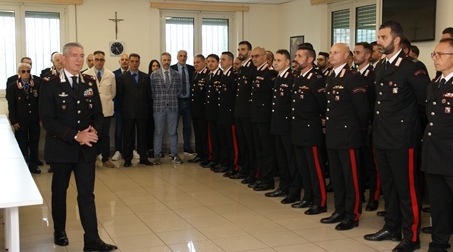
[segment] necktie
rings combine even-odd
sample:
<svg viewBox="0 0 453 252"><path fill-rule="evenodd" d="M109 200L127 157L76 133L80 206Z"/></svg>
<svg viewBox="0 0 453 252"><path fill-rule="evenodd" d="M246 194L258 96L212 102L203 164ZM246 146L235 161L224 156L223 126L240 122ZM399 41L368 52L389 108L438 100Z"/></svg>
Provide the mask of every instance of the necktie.
<svg viewBox="0 0 453 252"><path fill-rule="evenodd" d="M440 82L438 83L438 87L436 88L440 89L446 82L445 78L442 78Z"/></svg>
<svg viewBox="0 0 453 252"><path fill-rule="evenodd" d="M385 70L387 70L389 68L390 64L391 63L387 60L385 64Z"/></svg>
<svg viewBox="0 0 453 252"><path fill-rule="evenodd" d="M181 95L184 96L187 94L186 79L185 66L183 66L182 69L182 86Z"/></svg>
<svg viewBox="0 0 453 252"><path fill-rule="evenodd" d="M101 78L101 73L99 70L97 73L97 78L98 82L101 82L102 76Z"/></svg>
<svg viewBox="0 0 453 252"><path fill-rule="evenodd" d="M135 73L133 73L132 76L135 84L137 85L138 83L136 78L137 74Z"/></svg>
<svg viewBox="0 0 453 252"><path fill-rule="evenodd" d="M29 88L29 84L28 82L24 82L23 85L24 90L27 100L29 97L29 91L28 93Z"/></svg>
<svg viewBox="0 0 453 252"><path fill-rule="evenodd" d="M165 86L168 88L170 86L170 82L169 71L165 71L164 74L165 72Z"/></svg>
<svg viewBox="0 0 453 252"><path fill-rule="evenodd" d="M214 74L211 72L209 75L209 81L213 78Z"/></svg>
<svg viewBox="0 0 453 252"><path fill-rule="evenodd" d="M75 76L70 77L72 78L72 88L76 91L74 92L78 93L78 84L77 80L78 78L79 77Z"/></svg>
<svg viewBox="0 0 453 252"><path fill-rule="evenodd" d="M333 69L331 75L332 79L336 77L335 71Z"/></svg>

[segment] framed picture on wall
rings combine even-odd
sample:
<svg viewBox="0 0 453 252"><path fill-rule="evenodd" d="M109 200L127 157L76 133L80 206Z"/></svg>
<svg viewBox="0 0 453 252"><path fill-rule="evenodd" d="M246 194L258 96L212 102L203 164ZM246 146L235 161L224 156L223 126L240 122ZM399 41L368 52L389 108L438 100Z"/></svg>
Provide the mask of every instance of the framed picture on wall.
<svg viewBox="0 0 453 252"><path fill-rule="evenodd" d="M304 43L304 36L300 35L301 36L294 36L290 37L290 50L291 62L294 59L297 49L300 44Z"/></svg>

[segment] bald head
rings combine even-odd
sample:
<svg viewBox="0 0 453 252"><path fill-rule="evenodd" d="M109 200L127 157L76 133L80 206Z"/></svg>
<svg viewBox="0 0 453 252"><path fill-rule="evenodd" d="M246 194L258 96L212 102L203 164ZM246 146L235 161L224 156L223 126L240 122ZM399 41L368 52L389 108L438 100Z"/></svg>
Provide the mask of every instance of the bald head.
<svg viewBox="0 0 453 252"><path fill-rule="evenodd" d="M329 61L334 69L346 63L350 52L349 46L344 43L337 43L332 46L330 51L329 60Z"/></svg>
<svg viewBox="0 0 453 252"><path fill-rule="evenodd" d="M254 65L254 66L258 67L262 65L266 62L266 50L262 47L255 47L252 51L251 58L252 56L252 61Z"/></svg>

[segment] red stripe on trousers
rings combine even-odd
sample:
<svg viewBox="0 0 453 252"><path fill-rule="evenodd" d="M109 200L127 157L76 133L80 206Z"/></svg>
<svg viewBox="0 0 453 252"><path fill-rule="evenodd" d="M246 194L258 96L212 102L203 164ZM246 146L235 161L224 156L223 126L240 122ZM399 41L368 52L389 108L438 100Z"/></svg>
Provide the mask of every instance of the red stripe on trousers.
<svg viewBox="0 0 453 252"><path fill-rule="evenodd" d="M409 180L410 193L411 201L411 205L414 218L413 222L411 226L412 235L411 239L412 243L417 241L417 230L419 223L419 219L418 202L415 187L415 180L414 175L415 173L414 168L415 170L414 159L414 148L409 148L408 153L409 158L408 162Z"/></svg>
<svg viewBox="0 0 453 252"><path fill-rule="evenodd" d="M240 170L239 169L238 162L238 152L239 152L238 148L236 131L236 127L234 124L231 126L232 134L233 146L234 150L233 169L236 171Z"/></svg>
<svg viewBox="0 0 453 252"><path fill-rule="evenodd" d="M325 183L319 160L318 151L316 146L312 146L313 157L314 159L317 176L319 183L321 195L321 200L320 207L325 207L326 205L326 196Z"/></svg>
<svg viewBox="0 0 453 252"><path fill-rule="evenodd" d="M376 175L376 187L374 195L374 200L376 201L380 200L379 199L381 188L380 176L379 176L377 163L376 160L374 153L374 147L372 150L373 159L375 167Z"/></svg>
<svg viewBox="0 0 453 252"><path fill-rule="evenodd" d="M352 173L354 188L355 194L355 198L354 209L353 209L355 216L354 221L358 221L359 217L360 217L359 208L359 196L360 198L359 192L359 188L357 174L357 169L355 153L354 149L350 149L349 151Z"/></svg>
<svg viewBox="0 0 453 252"><path fill-rule="evenodd" d="M212 123L208 122L208 150L209 150L208 159L210 161L212 161L212 157L213 153L212 146L211 132L211 124Z"/></svg>

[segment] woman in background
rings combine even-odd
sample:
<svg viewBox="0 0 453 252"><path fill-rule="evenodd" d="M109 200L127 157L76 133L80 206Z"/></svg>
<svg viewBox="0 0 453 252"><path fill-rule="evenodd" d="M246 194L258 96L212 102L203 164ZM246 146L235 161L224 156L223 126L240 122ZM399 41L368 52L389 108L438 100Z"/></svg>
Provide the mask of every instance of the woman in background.
<svg viewBox="0 0 453 252"><path fill-rule="evenodd" d="M154 127L154 119L152 115L148 117L147 128L147 148L149 152L148 153L148 157L154 157L153 145ZM161 66L158 60L154 59L152 59L149 64L149 69L148 74L151 75L151 73L161 68ZM153 109L149 110L152 111L152 110Z"/></svg>

